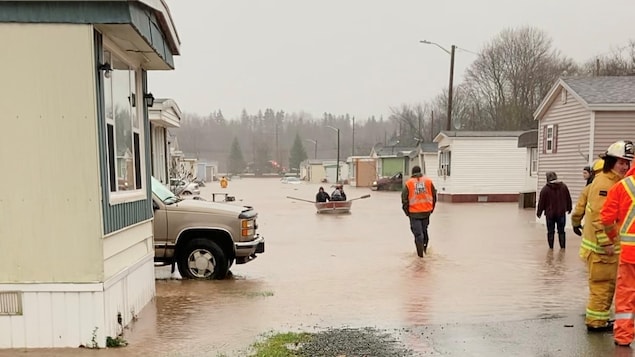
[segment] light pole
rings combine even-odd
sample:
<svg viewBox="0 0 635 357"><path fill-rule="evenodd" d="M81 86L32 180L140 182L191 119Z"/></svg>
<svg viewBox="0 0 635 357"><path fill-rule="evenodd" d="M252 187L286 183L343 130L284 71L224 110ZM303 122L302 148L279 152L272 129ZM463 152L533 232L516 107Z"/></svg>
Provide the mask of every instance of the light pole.
<svg viewBox="0 0 635 357"><path fill-rule="evenodd" d="M336 173L336 185L339 181L339 177L340 155L340 131L338 128L328 125L327 126L327 127L337 132L337 154Z"/></svg>
<svg viewBox="0 0 635 357"><path fill-rule="evenodd" d="M420 43L434 45L441 49L445 52L449 54L451 58L450 61L449 90L448 88L448 110L447 117L446 130L451 130L452 111L453 89L454 60L455 56L455 52L456 46L451 44L451 50L449 51L437 43L425 40L421 40Z"/></svg>
<svg viewBox="0 0 635 357"><path fill-rule="evenodd" d="M307 141L314 143L314 159L317 159L317 140L309 139L304 139Z"/></svg>

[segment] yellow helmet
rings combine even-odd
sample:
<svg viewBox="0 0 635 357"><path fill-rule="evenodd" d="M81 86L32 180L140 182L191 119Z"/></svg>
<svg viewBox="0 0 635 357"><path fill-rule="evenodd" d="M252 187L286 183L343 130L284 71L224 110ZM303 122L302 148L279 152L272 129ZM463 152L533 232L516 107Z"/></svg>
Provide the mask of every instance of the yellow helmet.
<svg viewBox="0 0 635 357"><path fill-rule="evenodd" d="M592 171L595 172L597 172L602 170L604 166L604 160L602 159L598 159L593 163L592 167Z"/></svg>

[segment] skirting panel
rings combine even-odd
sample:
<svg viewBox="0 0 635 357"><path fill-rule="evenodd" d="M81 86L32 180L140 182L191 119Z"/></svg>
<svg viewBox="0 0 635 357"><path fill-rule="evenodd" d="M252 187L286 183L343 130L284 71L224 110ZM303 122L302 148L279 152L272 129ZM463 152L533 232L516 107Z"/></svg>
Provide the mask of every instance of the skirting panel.
<svg viewBox="0 0 635 357"><path fill-rule="evenodd" d="M107 336L116 337L121 331L122 327L128 324L132 319L155 295L154 267L152 254L148 256L103 283L79 284L0 284L0 295L4 292L17 292L22 311L9 315L0 315L0 348L37 348L90 346L94 339L100 348L105 346ZM118 324L117 317L121 312L122 324Z"/></svg>

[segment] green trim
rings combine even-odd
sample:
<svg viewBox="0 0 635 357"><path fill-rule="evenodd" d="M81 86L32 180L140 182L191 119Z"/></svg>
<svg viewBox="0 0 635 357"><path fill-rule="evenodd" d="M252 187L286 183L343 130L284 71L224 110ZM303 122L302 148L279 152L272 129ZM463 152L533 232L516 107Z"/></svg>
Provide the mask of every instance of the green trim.
<svg viewBox="0 0 635 357"><path fill-rule="evenodd" d="M22 1L18 2L0 1L0 23L57 23L80 24L112 24L131 25L139 34L170 67L174 69L174 60L165 36L159 25L154 13L141 4L116 1L60 1L56 2L44 1Z"/></svg>
<svg viewBox="0 0 635 357"><path fill-rule="evenodd" d="M147 199L131 202L112 205L109 203L110 191L110 186L108 168L108 159L106 137L106 127L104 107L104 93L103 78L96 69L95 72L96 79L97 107L97 118L100 170L103 219L103 227L104 235L111 233L135 224L152 218L153 214L151 202L151 194L149 162L149 142L145 139L144 154L145 159L146 180L145 184L146 189ZM95 58L97 63L102 63L103 45L102 36L99 32L95 31L94 36ZM149 124L147 107L144 105L142 122L145 128L144 132L145 138L149 137ZM143 92L147 92L147 76L145 70L142 76L143 86L142 84Z"/></svg>

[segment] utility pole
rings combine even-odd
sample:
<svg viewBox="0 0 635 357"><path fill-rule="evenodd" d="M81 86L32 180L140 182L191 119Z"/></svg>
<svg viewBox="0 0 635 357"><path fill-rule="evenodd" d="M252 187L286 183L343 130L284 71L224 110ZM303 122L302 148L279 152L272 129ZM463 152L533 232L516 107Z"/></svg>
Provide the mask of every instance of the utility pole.
<svg viewBox="0 0 635 357"><path fill-rule="evenodd" d="M434 112L432 109L431 114L431 143L434 139Z"/></svg>
<svg viewBox="0 0 635 357"><path fill-rule="evenodd" d="M453 90L453 82L454 66L455 52L456 46L451 44L451 50L450 57L451 55L450 70L449 84L448 99L448 112L447 116L448 120L446 129L449 131L451 130L452 116L452 112Z"/></svg>
<svg viewBox="0 0 635 357"><path fill-rule="evenodd" d="M352 156L355 156L355 118L353 115L352 120Z"/></svg>

